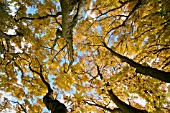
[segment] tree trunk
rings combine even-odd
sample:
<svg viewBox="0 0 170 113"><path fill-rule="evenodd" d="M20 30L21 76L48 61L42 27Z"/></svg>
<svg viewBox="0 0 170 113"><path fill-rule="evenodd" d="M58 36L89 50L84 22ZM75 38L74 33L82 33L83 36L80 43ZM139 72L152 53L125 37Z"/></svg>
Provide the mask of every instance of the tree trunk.
<svg viewBox="0 0 170 113"><path fill-rule="evenodd" d="M43 103L46 105L47 109L51 111L51 113L67 113L67 109L65 105L59 102L58 100L54 99L53 94L53 92L49 93L47 93L43 98Z"/></svg>

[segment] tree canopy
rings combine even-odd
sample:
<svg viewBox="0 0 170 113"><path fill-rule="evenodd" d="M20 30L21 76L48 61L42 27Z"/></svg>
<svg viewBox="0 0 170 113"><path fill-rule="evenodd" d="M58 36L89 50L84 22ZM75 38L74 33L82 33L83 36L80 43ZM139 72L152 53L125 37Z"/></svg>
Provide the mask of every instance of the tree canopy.
<svg viewBox="0 0 170 113"><path fill-rule="evenodd" d="M170 109L170 18L170 0L8 0L6 1L0 0L0 91L0 112L7 112L15 111L18 113L40 113L44 112L59 113L64 113L68 112L75 113L88 113L92 112L99 113L145 113L149 112L160 113L167 113Z"/></svg>

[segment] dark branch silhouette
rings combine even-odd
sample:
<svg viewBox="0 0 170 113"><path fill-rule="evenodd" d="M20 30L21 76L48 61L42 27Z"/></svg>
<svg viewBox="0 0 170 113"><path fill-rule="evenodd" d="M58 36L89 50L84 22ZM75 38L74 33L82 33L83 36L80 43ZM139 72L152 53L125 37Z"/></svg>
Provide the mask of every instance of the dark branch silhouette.
<svg viewBox="0 0 170 113"><path fill-rule="evenodd" d="M18 19L17 20L15 16L14 20L17 22L24 19L29 20L41 19L45 19L49 17L54 17L55 18L60 15L61 15L61 12L57 12L57 14L53 15L52 14L48 14L45 16L40 16L36 18L34 17L22 17Z"/></svg>
<svg viewBox="0 0 170 113"><path fill-rule="evenodd" d="M109 108L108 108L105 106L100 105L96 103L91 103L87 101L83 101L89 105L98 107L108 111L112 113L122 113L122 110L119 108L114 108L113 110Z"/></svg>
<svg viewBox="0 0 170 113"><path fill-rule="evenodd" d="M119 107L122 112L123 113L147 113L147 111L145 110L141 110L136 108L132 106L127 104L119 99L113 92L111 88L110 90L107 91L111 99L117 106L118 107ZM97 66L97 70L98 74L100 77L101 80L103 77L102 73L101 73L98 64ZM109 86L109 83L104 84L107 86Z"/></svg>
<svg viewBox="0 0 170 113"><path fill-rule="evenodd" d="M147 111L138 109L133 107L132 106L127 104L119 99L113 92L114 91L110 90L108 91L110 98L111 96L111 100L121 109L123 113L147 113Z"/></svg>
<svg viewBox="0 0 170 113"><path fill-rule="evenodd" d="M138 1L133 8L132 11L130 11L128 15L124 21L123 20L122 24L118 25L119 26L114 27L107 32L105 36L105 37L112 31L121 27L125 25L128 20L140 7L141 6L146 3L142 0L138 0ZM123 3L120 7L115 8L114 10L115 10L118 8L118 9L122 7L129 2L128 0L127 1ZM134 0L130 0L130 3L132 1ZM112 11L113 11L113 10L109 10Z"/></svg>
<svg viewBox="0 0 170 113"><path fill-rule="evenodd" d="M43 98L43 103L46 105L47 109L51 111L51 113L67 113L67 109L65 105L61 103L56 99L53 97L53 91L49 83L44 79L43 75L42 66L38 60L37 60L39 64L40 68L40 72L39 72L35 70L31 67L31 62L29 65L30 70L35 73L39 75L42 81L46 86L48 88L48 92Z"/></svg>
<svg viewBox="0 0 170 113"><path fill-rule="evenodd" d="M170 72L166 72L161 70L158 70L158 69L147 66L144 66L130 59L129 58L122 55L116 52L107 46L106 43L103 42L104 47L112 53L112 55L116 56L121 59L122 62L126 62L127 63L131 66L135 68L136 68L136 72L144 75L148 75L149 76L163 81L166 82L170 83Z"/></svg>
<svg viewBox="0 0 170 113"><path fill-rule="evenodd" d="M84 102L90 105L94 106L99 107L112 113L147 113L147 111L145 110L141 110L136 108L132 106L127 104L119 99L113 92L112 89L107 91L112 101L116 104L118 108L111 109L106 107L107 106L104 106L97 104L93 102L94 103L90 103L89 101L84 100ZM100 78L102 81L103 77L103 76L101 72L100 73L100 69L98 65L96 63L97 69L98 74L97 74ZM104 84L107 86L109 86L109 83Z"/></svg>
<svg viewBox="0 0 170 113"><path fill-rule="evenodd" d="M12 101L10 102L15 103L19 105L24 113L28 113L26 109L22 104L17 101L18 102Z"/></svg>

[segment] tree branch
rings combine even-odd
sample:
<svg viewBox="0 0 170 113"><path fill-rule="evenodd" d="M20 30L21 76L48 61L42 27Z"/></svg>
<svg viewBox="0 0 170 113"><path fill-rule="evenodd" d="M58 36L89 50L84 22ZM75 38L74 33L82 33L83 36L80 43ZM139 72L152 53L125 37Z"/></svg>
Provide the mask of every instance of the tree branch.
<svg viewBox="0 0 170 113"><path fill-rule="evenodd" d="M122 55L114 51L106 45L107 44L103 42L104 47L111 52L112 55L116 56L122 60L122 62L126 62L127 63L131 66L135 68L136 68L136 72L144 75L148 75L149 76L163 81L166 82L170 83L170 72L166 72L161 70L158 70L158 69L147 66L147 67L140 64L130 59L129 58Z"/></svg>
<svg viewBox="0 0 170 113"><path fill-rule="evenodd" d="M138 109L134 107L132 107L132 106L127 104L119 99L112 91L112 89L110 90L108 90L109 95L111 99L117 106L118 107L119 107L122 112L123 113L147 113L147 111ZM97 70L99 75L102 76L102 74L99 69L99 67L97 64ZM109 83L106 83L106 86L109 86ZM102 78L104 77L99 77Z"/></svg>
<svg viewBox="0 0 170 113"><path fill-rule="evenodd" d="M69 68L71 66L74 61L73 55L74 57L73 41L73 32L72 28L76 25L77 21L81 18L83 9L85 5L85 0L60 0L61 7L62 11L62 32L63 36L67 43L68 58L70 62L69 64ZM75 14L74 15L75 11L75 10L77 3L78 5L77 13Z"/></svg>
<svg viewBox="0 0 170 113"><path fill-rule="evenodd" d="M115 27L114 27L107 32L105 36L105 37L112 31L125 25L128 20L136 11L140 6L144 4L144 1L142 0L138 0L138 1L134 7L133 8L131 12L130 10L130 12L126 18L123 22L123 23ZM123 3L126 3L121 6L121 7L130 1L126 0L128 1ZM132 0L132 1L133 1L134 0Z"/></svg>
<svg viewBox="0 0 170 113"><path fill-rule="evenodd" d="M24 19L28 20L32 20L39 19L40 20L41 19L45 19L49 17L54 17L55 18L60 15L61 15L61 12L57 12L57 14L55 15L48 14L45 16L41 16L33 18L35 17L22 17L18 19L14 18L15 21L17 22Z"/></svg>
<svg viewBox="0 0 170 113"><path fill-rule="evenodd" d="M111 96L111 100L121 109L123 113L147 113L147 111L138 109L135 108L130 105L129 105L122 101L114 94L112 90L110 90L108 91L110 98Z"/></svg>
<svg viewBox="0 0 170 113"><path fill-rule="evenodd" d="M48 109L49 111L50 109L51 113L67 113L67 109L65 105L61 103L53 97L53 90L51 88L50 84L46 81L45 80L42 73L43 73L42 70L42 66L38 60L38 59L36 60L38 61L40 68L40 72L37 71L33 69L32 70L31 63L29 65L30 70L35 73L39 75L41 79L48 89L48 93L43 97L43 102L46 106Z"/></svg>
<svg viewBox="0 0 170 113"><path fill-rule="evenodd" d="M81 19L82 17L83 10L85 5L85 0L78 0L78 7L77 12L73 19L73 23L72 26L74 27L76 25L77 21Z"/></svg>
<svg viewBox="0 0 170 113"><path fill-rule="evenodd" d="M96 104L89 103L89 102L84 100L84 102L92 106L94 106L99 107L112 113L122 113L121 109L119 108L114 108L113 110L109 108L108 108L105 106L100 105L95 103Z"/></svg>
<svg viewBox="0 0 170 113"><path fill-rule="evenodd" d="M111 9L103 13L97 17L97 19L104 15L106 15L110 12L114 11L121 8L127 4L128 3L134 0L128 0L126 1L121 3L121 6Z"/></svg>
<svg viewBox="0 0 170 113"><path fill-rule="evenodd" d="M21 104L17 101L18 102L12 101L11 102L19 104L19 105L24 112L25 113L27 113L26 108L24 108L22 104Z"/></svg>
<svg viewBox="0 0 170 113"><path fill-rule="evenodd" d="M40 65L40 72L36 71L37 70L32 69L31 64L30 62L29 66L30 70L35 73L39 75L42 81L46 86L48 88L48 92L53 92L53 91L50 86L50 84L46 81L45 80L42 73L42 65L38 64ZM39 61L38 60L38 62L39 62Z"/></svg>

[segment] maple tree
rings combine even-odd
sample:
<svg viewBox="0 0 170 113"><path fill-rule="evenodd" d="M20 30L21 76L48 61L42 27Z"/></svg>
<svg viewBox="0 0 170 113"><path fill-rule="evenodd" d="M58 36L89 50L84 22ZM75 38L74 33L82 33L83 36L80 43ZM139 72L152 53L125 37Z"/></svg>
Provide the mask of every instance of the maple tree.
<svg viewBox="0 0 170 113"><path fill-rule="evenodd" d="M167 99L170 98L170 36L170 0L102 0L51 0L10 0L5 2L0 1L0 15L3 15L0 19L0 81L1 99L0 112L14 110L19 113L32 113L48 112L47 109L53 113L63 112L64 113L68 111L74 113L81 112L85 113L92 112L102 113L106 112L117 113L141 113L154 112L167 113L170 108L170 101ZM12 98L4 97L4 92L9 94Z"/></svg>

